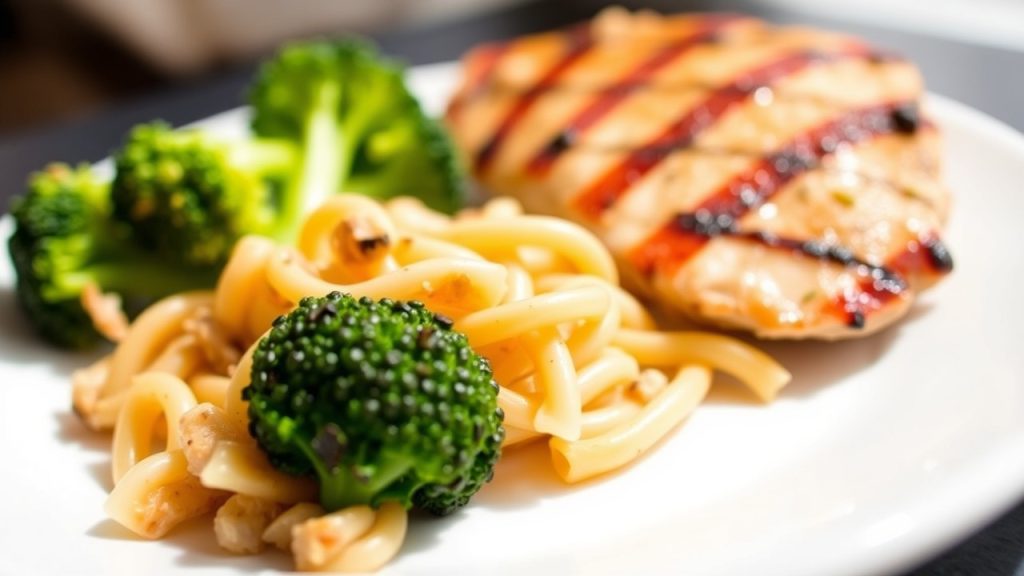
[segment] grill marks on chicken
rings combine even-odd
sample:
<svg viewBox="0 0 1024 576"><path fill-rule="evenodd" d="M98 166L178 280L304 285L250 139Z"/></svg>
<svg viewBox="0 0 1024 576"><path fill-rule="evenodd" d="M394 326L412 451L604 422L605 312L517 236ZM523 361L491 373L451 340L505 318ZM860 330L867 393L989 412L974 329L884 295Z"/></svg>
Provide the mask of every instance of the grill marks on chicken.
<svg viewBox="0 0 1024 576"><path fill-rule="evenodd" d="M495 155L508 132L517 125L539 96L549 89L556 79L592 48L595 39L587 26L574 29L566 35L566 50L562 56L535 85L518 97L511 109L505 116L492 135L484 144L476 154L474 166L477 171L486 170L490 162Z"/></svg>
<svg viewBox="0 0 1024 576"><path fill-rule="evenodd" d="M816 62L838 58L840 54L826 56L815 52L801 52L794 54L788 54L744 73L742 77L719 88L709 91L704 99L681 116L671 121L662 132L613 168L605 173L576 197L574 201L578 210L592 217L597 217L629 189L630 184L657 166L665 152L675 148L690 147L700 133L711 126L735 106L745 101L755 91L770 84L776 79L787 76ZM787 154L774 153L772 158L764 159L769 163L786 160ZM859 54L862 50L854 50L848 54Z"/></svg>
<svg viewBox="0 0 1024 576"><path fill-rule="evenodd" d="M917 108L914 102L901 102L850 110L802 135L764 157L704 198L693 211L697 221L720 222L714 226L702 226L707 230L731 229L735 220L747 214L751 209L763 205L794 179L818 166L822 158L833 153L840 146L895 132L912 132L917 129L916 119L912 125L903 118L916 117L916 112L906 112ZM680 229L677 219L632 250L631 261L642 273L652 273L654 268L665 266L671 267L670 274L686 262L699 247L698 243L687 241L688 249L671 248ZM701 227L688 227L687 234L702 236L707 240L717 233L698 234Z"/></svg>
<svg viewBox="0 0 1024 576"><path fill-rule="evenodd" d="M464 83L449 108L448 120L457 141L488 190L517 197L531 210L571 218L591 228L609 245L630 283L668 305L698 319L751 330L763 336L836 338L865 334L892 322L906 310L915 294L951 270L953 262L938 236L948 210L948 193L939 180L939 134L918 110L923 88L918 72L910 63L875 51L854 38L801 28L772 28L757 20L731 15L661 16L610 10L587 26L480 48L467 56Z"/></svg>

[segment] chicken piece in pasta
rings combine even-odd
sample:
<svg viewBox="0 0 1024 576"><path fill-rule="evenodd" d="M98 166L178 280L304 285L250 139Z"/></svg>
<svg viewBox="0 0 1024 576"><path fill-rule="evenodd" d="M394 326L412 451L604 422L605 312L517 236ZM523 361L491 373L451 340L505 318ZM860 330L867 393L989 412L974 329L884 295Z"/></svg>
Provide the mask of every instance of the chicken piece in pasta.
<svg viewBox="0 0 1024 576"><path fill-rule="evenodd" d="M188 463L188 469L191 474L199 476L209 461L218 442L225 440L232 441L241 439L238 429L228 419L224 410L208 403L199 405L185 413L181 418L179 425L180 443Z"/></svg>
<svg viewBox="0 0 1024 576"><path fill-rule="evenodd" d="M218 544L224 549L237 554L256 554L264 549L265 543L262 537L266 529L283 510L283 505L267 500L235 493L217 511L214 521L214 530Z"/></svg>
<svg viewBox="0 0 1024 576"><path fill-rule="evenodd" d="M105 510L111 518L140 536L150 539L160 538L182 522L212 512L228 497L226 492L207 488L201 485L198 478L188 473L186 460L180 449L167 452L160 452L148 457L132 467L118 482L106 501Z"/></svg>

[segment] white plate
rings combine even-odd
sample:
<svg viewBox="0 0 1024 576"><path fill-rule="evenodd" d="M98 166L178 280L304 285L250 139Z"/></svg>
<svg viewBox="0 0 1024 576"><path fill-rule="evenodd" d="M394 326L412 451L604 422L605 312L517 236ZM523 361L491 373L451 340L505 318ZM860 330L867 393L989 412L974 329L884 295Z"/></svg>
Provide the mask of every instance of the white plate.
<svg viewBox="0 0 1024 576"><path fill-rule="evenodd" d="M958 267L953 275L921 300L908 318L880 335L856 342L774 344L766 347L792 370L796 380L773 406L760 406L731 384L719 384L707 403L660 447L625 472L569 489L561 485L537 450L509 451L495 479L464 512L443 520L416 518L401 554L386 574L497 573L567 574L677 572L692 574L840 574L894 572L942 548L1011 504L1024 490L1024 325L1024 260L1017 251L1024 245L1019 219L1024 213L1024 138L996 121L944 98L930 97L930 110L947 135L948 180L956 192L956 206L947 238ZM162 542L141 542L105 517L101 507L109 487L108 438L86 432L69 410L68 372L88 357L59 354L39 344L17 314L6 259L0 258L0 455L4 456L0 484L5 501L0 529L1 574L142 573L238 574L263 567L287 569L291 560L273 551L258 557L234 557L216 548L208 519L192 523ZM433 111L441 108L453 80L453 67L417 68L413 83ZM221 130L242 131L245 112L233 111L205 122Z"/></svg>

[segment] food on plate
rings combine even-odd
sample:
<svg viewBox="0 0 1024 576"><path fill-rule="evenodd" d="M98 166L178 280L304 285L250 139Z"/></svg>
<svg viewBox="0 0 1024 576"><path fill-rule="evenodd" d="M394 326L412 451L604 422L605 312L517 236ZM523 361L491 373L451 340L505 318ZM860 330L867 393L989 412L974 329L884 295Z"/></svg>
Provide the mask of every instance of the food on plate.
<svg viewBox="0 0 1024 576"><path fill-rule="evenodd" d="M464 335L452 330L452 320L429 311L421 303L353 297L334 292L322 298L305 297L289 314L279 317L253 351L251 383L244 391L252 434L275 467L295 475L317 475L321 503L328 511L361 504L377 505L391 500L445 515L466 504L492 475L504 434L501 412L497 408L497 388L488 362L472 349Z"/></svg>
<svg viewBox="0 0 1024 576"><path fill-rule="evenodd" d="M105 223L88 230L89 234L104 234L109 225L109 237L100 238L76 233L74 250L83 251L88 240L118 248L102 253L103 274L74 276L73 282L89 281L90 291L83 292L81 287L47 288L40 297L33 290L38 275L50 273L45 262L23 256L38 244L29 211L14 219L17 228L11 248L20 284L31 288L19 292L23 306L42 335L57 345L83 347L97 342L101 335L116 340L125 323L110 320L124 316L117 299L151 303L154 298L191 286L209 288L237 240L247 234L260 234L287 241L293 238L304 215L328 196L345 190L385 199L415 188L428 205L450 213L461 205L463 182L450 142L439 122L427 116L405 85L403 70L361 41L345 40L293 44L264 64L253 84L251 99L254 137L229 138L200 129L176 131L159 122L136 126L115 158L115 174L109 187L105 178L90 175L103 185L84 182L88 169L81 169L67 184L89 186L90 202L97 204ZM147 275L156 286L124 285L113 269L133 266L140 258L152 268L160 262L197 269L190 283L160 284L160 274ZM85 326L66 333L38 308L55 300L69 307L75 323ZM42 203L41 180L33 183L22 205L31 206Z"/></svg>
<svg viewBox="0 0 1024 576"><path fill-rule="evenodd" d="M612 250L627 285L657 300L664 307L702 321L748 330L770 338L845 338L873 333L905 314L916 295L952 270L952 258L940 239L951 199L940 179L940 134L921 109L923 82L913 64L847 36L805 28L775 27L749 17L721 14L666 16L611 8L586 25L477 48L464 57L462 81L447 110L447 124L476 177L489 192L518 198L529 211L566 217L590 228Z"/></svg>
<svg viewBox="0 0 1024 576"><path fill-rule="evenodd" d="M210 266L224 263L236 240L247 233L271 234L295 225L289 221L299 219L288 212L297 212L307 190L303 185L310 179L299 179L310 156L304 156L289 142L251 138L226 138L198 129L174 130L164 122L154 122L134 127L115 158L115 175L111 192L114 216L129 228L133 239L163 261ZM307 168L313 175L325 171L316 165ZM319 193L331 187L322 186L310 186Z"/></svg>
<svg viewBox="0 0 1024 576"><path fill-rule="evenodd" d="M767 402L789 381L790 375L767 355L735 339L705 332L660 332L644 307L620 287L612 257L596 238L580 226L553 217L524 215L517 202L502 198L448 217L407 196L381 203L362 195L336 194L304 218L294 245L251 235L239 240L213 291L194 291L167 297L140 314L111 355L75 373L71 387L74 410L92 429L113 430L112 473L115 484L105 506L110 517L145 538L160 538L188 519L212 514L215 538L224 549L241 554L257 553L269 545L290 551L299 570L367 571L377 569L399 553L410 520L410 506L445 515L463 506L491 477L501 450L529 442L547 442L548 452L538 452L567 483L586 480L629 465L687 418L707 394L714 369L731 374Z"/></svg>
<svg viewBox="0 0 1024 576"><path fill-rule="evenodd" d="M363 42L348 40L335 42L301 43L286 47L274 58L264 63L255 79L250 96L253 133L259 137L294 141L303 155L316 157L305 162L317 166L319 179L306 185L318 184L326 188L321 194L343 191L384 199L406 194L410 188L429 206L445 212L453 212L463 204L463 177L445 130L434 118L427 116L405 84L404 71L398 64L381 56ZM323 197L306 197L301 216L319 205ZM320 167L320 163L333 165L332 174Z"/></svg>
<svg viewBox="0 0 1024 576"><path fill-rule="evenodd" d="M11 211L16 229L8 241L9 252L17 277L17 297L28 318L45 338L58 345L75 348L93 343L102 336L119 339L128 328L120 299L150 301L177 292L210 285L217 279L213 270L160 263L134 245L125 226L111 217L109 182L87 166L76 167L54 164L31 176L27 193L15 201Z"/></svg>

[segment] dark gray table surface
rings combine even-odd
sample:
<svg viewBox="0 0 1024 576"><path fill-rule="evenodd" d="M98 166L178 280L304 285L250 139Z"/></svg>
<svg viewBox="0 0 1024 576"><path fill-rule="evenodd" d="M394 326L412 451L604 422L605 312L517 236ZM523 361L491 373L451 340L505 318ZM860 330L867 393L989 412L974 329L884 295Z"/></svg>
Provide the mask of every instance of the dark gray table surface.
<svg viewBox="0 0 1024 576"><path fill-rule="evenodd" d="M749 12L782 23L807 23L852 32L912 59L921 66L930 90L962 101L995 117L1020 130L1024 128L1024 53L929 36L827 19L783 9L772 9L738 0L655 1L617 3L630 7L650 7L666 11L709 10L733 10ZM190 122L241 104L246 84L256 66L248 64L142 100L125 102L100 113L60 125L0 139L0 208L6 207L10 197L22 188L27 173L53 160L73 162L99 160L116 147L127 130L135 123L161 118L175 124ZM455 22L383 33L376 37L385 52L402 58L413 65L454 59L475 43L505 38L571 23L592 16L605 2L593 0L574 0L561 2L535 1L478 15ZM1024 500L1000 517L934 558L926 559L906 576L945 575L1004 575L1024 576Z"/></svg>

